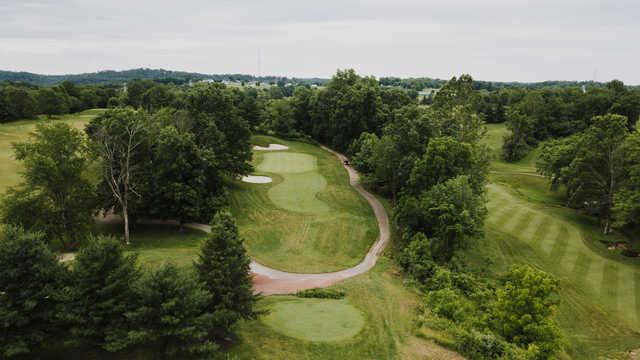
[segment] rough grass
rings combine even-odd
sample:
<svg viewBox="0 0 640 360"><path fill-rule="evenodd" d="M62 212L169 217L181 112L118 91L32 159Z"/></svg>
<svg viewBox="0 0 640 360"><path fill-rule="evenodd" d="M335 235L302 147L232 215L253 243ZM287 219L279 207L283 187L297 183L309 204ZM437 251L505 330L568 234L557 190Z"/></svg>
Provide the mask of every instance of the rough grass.
<svg viewBox="0 0 640 360"><path fill-rule="evenodd" d="M362 259L377 236L377 224L370 205L349 185L348 175L339 160L333 155L312 144L266 137L254 138L255 143L277 143L289 146L290 150L271 152L254 152L254 163L257 175L266 175L274 178L272 183L260 185L243 183L238 181L231 183L231 209L237 221L249 254L259 262L281 270L299 272L326 272L339 270L355 265Z"/></svg>
<svg viewBox="0 0 640 360"><path fill-rule="evenodd" d="M610 252L599 241L602 237L594 220L563 206L564 200L562 193L550 191L544 178L532 176L534 160L527 158L515 164L505 164L495 159L491 169L501 168L499 172L491 174L491 183L488 187L488 215L485 225L486 235L484 241L468 251L467 255L476 269L488 276L494 276L505 271L512 264L528 263L555 275L561 282L560 306L557 317L566 337L568 357L579 359L623 358L626 351L640 345L640 265L638 261L622 257ZM498 132L503 131L499 125L489 125L490 133L492 128ZM620 235L607 236L610 241L621 240Z"/></svg>
<svg viewBox="0 0 640 360"><path fill-rule="evenodd" d="M303 340L321 342L329 342L345 340L354 336L361 330L364 324L363 317L357 309L344 300L322 299L303 299L292 297L280 297L270 308L270 312L260 320L277 332L290 337Z"/></svg>
<svg viewBox="0 0 640 360"><path fill-rule="evenodd" d="M30 133L34 131L37 123L56 122L64 122L78 129L84 129L84 127L89 121L103 112L103 109L94 109L78 113L66 115L52 119L42 116L34 120L25 120L0 124L0 194L4 193L8 187L14 186L20 183L21 179L21 164L14 159L12 143L24 141L28 139Z"/></svg>

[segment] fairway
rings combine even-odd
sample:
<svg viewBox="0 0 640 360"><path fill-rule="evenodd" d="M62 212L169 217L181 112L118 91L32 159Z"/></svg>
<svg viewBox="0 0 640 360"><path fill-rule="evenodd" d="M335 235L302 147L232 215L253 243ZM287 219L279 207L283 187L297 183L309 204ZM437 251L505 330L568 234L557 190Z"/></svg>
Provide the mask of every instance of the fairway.
<svg viewBox="0 0 640 360"><path fill-rule="evenodd" d="M323 342L339 341L353 337L361 330L364 324L363 317L357 309L344 300L320 299L296 299L276 303L270 310L269 314L261 320L281 334L303 340Z"/></svg>
<svg viewBox="0 0 640 360"><path fill-rule="evenodd" d="M573 358L594 359L604 356L618 356L617 350L638 347L640 341L640 266L634 260L607 253L603 246L596 243L602 236L597 225L574 210L564 207L564 199L561 191L551 192L545 179L534 175L535 152L516 164L506 164L496 157L492 163L493 174L488 189L488 214L485 225L486 234L484 243L468 253L471 258L480 261L476 266L486 269L486 261L478 258L491 259L491 271L504 272L512 264L527 263L551 273L560 280L561 288L558 320L568 340L568 351ZM503 135L505 130L503 125L489 125L489 133L495 135L488 143L494 149L499 143L495 134Z"/></svg>
<svg viewBox="0 0 640 360"><path fill-rule="evenodd" d="M365 255L377 236L377 224L370 205L350 186L347 173L339 160L333 155L312 144L259 136L252 140L257 144L275 143L289 146L288 150L272 151L254 151L255 175L266 175L274 180L270 184L251 184L235 181L231 185L231 209L236 219L249 254L259 263L282 271L309 273L338 271L357 264Z"/></svg>

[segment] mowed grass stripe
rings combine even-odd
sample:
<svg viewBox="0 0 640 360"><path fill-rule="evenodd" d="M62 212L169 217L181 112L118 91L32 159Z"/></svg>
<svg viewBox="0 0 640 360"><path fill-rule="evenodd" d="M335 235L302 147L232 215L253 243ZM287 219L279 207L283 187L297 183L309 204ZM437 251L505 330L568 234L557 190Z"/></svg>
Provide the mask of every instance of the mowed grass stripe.
<svg viewBox="0 0 640 360"><path fill-rule="evenodd" d="M537 243L540 248L546 253L548 254L560 233L561 227L561 223L550 218L550 220L547 227L543 228L540 239Z"/></svg>
<svg viewBox="0 0 640 360"><path fill-rule="evenodd" d="M618 266L611 263L606 263L603 269L603 274L601 282L600 290L601 296L604 300L606 302L610 304L612 309L613 310L617 311L619 302L618 293L619 280L618 275Z"/></svg>
<svg viewBox="0 0 640 360"><path fill-rule="evenodd" d="M571 271L574 267L580 252L580 246L582 243L582 236L578 229L568 223L568 244L563 260L562 259L564 269L567 271Z"/></svg>
<svg viewBox="0 0 640 360"><path fill-rule="evenodd" d="M564 255L567 249L569 237L569 231L565 223L564 225L561 226L560 230L553 243L548 253L549 257L555 260L556 265L560 267L564 267L563 260Z"/></svg>
<svg viewBox="0 0 640 360"><path fill-rule="evenodd" d="M524 228L528 224L531 219L532 212L528 209L524 207L519 207L517 212L513 214L513 216L508 219L505 223L503 227L504 231L511 234L520 229Z"/></svg>
<svg viewBox="0 0 640 360"><path fill-rule="evenodd" d="M513 218L514 214L521 211L521 207L512 205L507 207L498 215L492 219L492 224L501 230L501 231L505 231L505 225L509 220Z"/></svg>
<svg viewBox="0 0 640 360"><path fill-rule="evenodd" d="M618 272L619 279L618 294L619 299L618 308L621 315L631 326L636 327L638 324L638 313L636 307L636 299L635 278L637 273L631 269L626 267L621 267Z"/></svg>
<svg viewBox="0 0 640 360"><path fill-rule="evenodd" d="M585 284L591 266L594 259L590 256L588 256L584 253L579 253L573 265L573 269L571 271L570 277L574 279L579 284Z"/></svg>
<svg viewBox="0 0 640 360"><path fill-rule="evenodd" d="M537 212L531 212L531 218L527 225L520 233L520 235L525 241L530 242L534 239L537 232L540 228L545 216Z"/></svg>

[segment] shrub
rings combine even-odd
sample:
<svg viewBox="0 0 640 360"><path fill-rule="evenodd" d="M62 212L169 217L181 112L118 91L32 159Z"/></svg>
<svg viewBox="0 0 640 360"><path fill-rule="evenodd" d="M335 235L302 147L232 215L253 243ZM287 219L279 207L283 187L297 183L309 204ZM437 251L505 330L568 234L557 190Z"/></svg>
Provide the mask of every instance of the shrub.
<svg viewBox="0 0 640 360"><path fill-rule="evenodd" d="M296 296L302 298L320 298L337 299L341 299L345 297L345 292L341 290L333 289L312 288L314 289L303 290L296 293Z"/></svg>
<svg viewBox="0 0 640 360"><path fill-rule="evenodd" d="M449 288L445 288L435 291L431 291L426 294L426 303L434 314L452 320L460 322L465 320L469 311L470 311L471 306L468 300L466 299L455 290Z"/></svg>

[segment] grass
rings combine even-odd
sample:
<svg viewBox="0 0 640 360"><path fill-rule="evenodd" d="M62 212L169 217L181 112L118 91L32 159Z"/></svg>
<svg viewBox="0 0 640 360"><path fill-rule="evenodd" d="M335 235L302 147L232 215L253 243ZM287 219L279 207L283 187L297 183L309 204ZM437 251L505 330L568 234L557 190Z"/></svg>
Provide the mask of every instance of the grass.
<svg viewBox="0 0 640 360"><path fill-rule="evenodd" d="M261 321L283 335L303 340L321 342L331 342L344 340L355 336L362 328L364 324L363 317L357 309L344 300L312 299L301 299L293 297L284 297L271 306L269 314L262 318Z"/></svg>
<svg viewBox="0 0 640 360"><path fill-rule="evenodd" d="M137 224L131 234L131 244L127 249L127 253L135 253L138 257L138 263L144 268L156 268L168 263L172 263L179 267L186 268L192 265L199 252L200 246L206 235L202 231L185 228L181 230L177 226L169 225L149 225ZM122 226L119 224L96 225L96 232L102 234L111 235L117 238L122 238Z"/></svg>
<svg viewBox="0 0 640 360"><path fill-rule="evenodd" d="M34 131L37 123L50 122L63 122L68 124L77 129L84 129L84 127L89 121L103 112L103 109L94 109L74 114L69 114L52 119L42 116L37 119L31 120L26 120L0 124L0 194L4 193L8 187L14 186L20 183L21 179L21 164L13 158L13 152L12 143L24 141L28 139L30 133Z"/></svg>
<svg viewBox="0 0 640 360"><path fill-rule="evenodd" d="M223 354L222 358L229 359L354 359L443 359L464 359L456 353L414 336L415 329L413 322L416 307L420 301L417 294L409 290L402 284L403 278L391 260L383 257L370 272L340 283L331 287L346 292L344 302L355 308L363 319L362 329L351 337L327 342L311 341L292 336L285 335L270 326L268 318L240 323L238 330L238 343ZM291 302L293 298L289 296L271 296L261 300L260 307L277 311L281 304ZM317 314L299 314L306 316L322 316ZM336 300L321 300L336 302L332 305L341 304ZM288 321L295 322L300 321L292 317ZM299 327L310 327L300 323ZM326 311L333 311L327 306ZM313 329L306 329L310 331L317 332Z"/></svg>
<svg viewBox="0 0 640 360"><path fill-rule="evenodd" d="M622 358L627 350L638 347L640 343L640 267L638 261L609 252L601 241L602 237L594 220L564 206L563 191L551 192L544 178L532 176L535 153L515 164L506 164L495 158L492 164L491 183L488 187L488 215L485 225L486 234L484 241L466 252L471 264L479 272L487 276L497 276L513 264L527 263L553 274L560 280L561 288L558 321L566 337L568 357L581 359ZM505 131L503 125L489 125L489 133L494 135L486 143L495 146L495 135ZM607 236L609 241L623 240L620 235Z"/></svg>
<svg viewBox="0 0 640 360"><path fill-rule="evenodd" d="M280 143L289 146L289 151L265 152L255 151L253 160L257 175L267 175L275 181L268 184L249 184L238 181L231 183L231 209L236 219L249 254L260 263L285 271L302 272L327 272L339 270L355 265L362 259L377 236L377 224L370 205L349 185L348 174L336 157L312 144L261 136L253 139L254 144Z"/></svg>

